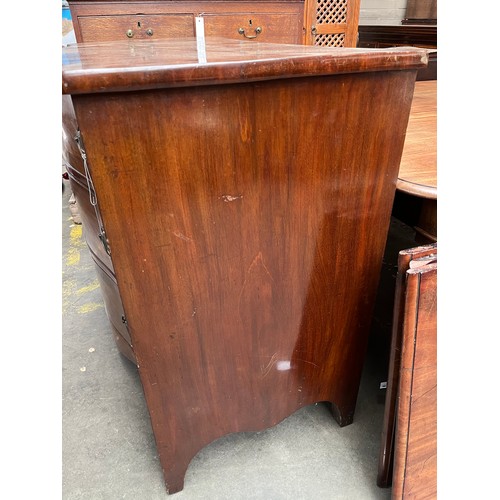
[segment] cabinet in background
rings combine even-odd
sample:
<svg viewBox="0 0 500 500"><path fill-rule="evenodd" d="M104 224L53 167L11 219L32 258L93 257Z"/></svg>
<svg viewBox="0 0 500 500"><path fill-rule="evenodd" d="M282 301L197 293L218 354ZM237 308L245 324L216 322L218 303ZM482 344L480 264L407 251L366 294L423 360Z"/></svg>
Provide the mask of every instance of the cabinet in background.
<svg viewBox="0 0 500 500"><path fill-rule="evenodd" d="M77 42L89 42L126 39L151 39L191 37L195 35L195 17L203 17L206 36L214 36L233 39L243 39L267 42L301 44L342 47L352 47L356 46L360 0L267 0L253 1L241 0L201 1L166 0L124 1L107 0L103 1L81 0L69 0Z"/></svg>

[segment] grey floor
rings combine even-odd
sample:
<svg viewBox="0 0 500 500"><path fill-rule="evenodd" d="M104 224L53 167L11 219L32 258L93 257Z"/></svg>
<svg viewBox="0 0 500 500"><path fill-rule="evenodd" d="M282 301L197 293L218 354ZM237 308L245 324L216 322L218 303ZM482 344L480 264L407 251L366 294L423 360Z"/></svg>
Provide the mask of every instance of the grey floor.
<svg viewBox="0 0 500 500"><path fill-rule="evenodd" d="M63 421L63 498L67 500L168 499L137 368L119 354L114 342L93 265L82 234L82 226L74 224L69 208L70 186L64 181L66 187L62 194L63 345ZM243 500L250 499L276 500L295 499L390 499L391 490L377 488L376 481L380 438L384 407L380 382L384 380L388 361L376 343L383 337L374 332L362 379L354 421L350 426L340 428L324 405L319 403L301 409L274 427L262 432L233 434L217 440L200 451L188 467L184 490L171 497L177 499ZM387 292L381 300L390 303L392 296ZM387 324L374 327L383 329Z"/></svg>

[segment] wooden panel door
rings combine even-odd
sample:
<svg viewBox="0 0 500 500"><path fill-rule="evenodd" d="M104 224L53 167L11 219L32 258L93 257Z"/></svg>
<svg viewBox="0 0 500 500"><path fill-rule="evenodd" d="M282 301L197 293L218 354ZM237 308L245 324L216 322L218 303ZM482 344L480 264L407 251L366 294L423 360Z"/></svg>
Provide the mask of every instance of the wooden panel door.
<svg viewBox="0 0 500 500"><path fill-rule="evenodd" d="M334 47L356 47L357 41L360 4L360 0L309 0L305 2L304 11L305 44Z"/></svg>

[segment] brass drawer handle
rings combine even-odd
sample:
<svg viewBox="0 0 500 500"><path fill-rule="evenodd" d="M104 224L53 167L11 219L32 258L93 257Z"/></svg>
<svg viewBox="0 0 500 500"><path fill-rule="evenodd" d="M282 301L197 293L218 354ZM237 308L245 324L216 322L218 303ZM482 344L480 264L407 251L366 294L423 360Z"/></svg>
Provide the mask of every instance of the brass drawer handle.
<svg viewBox="0 0 500 500"><path fill-rule="evenodd" d="M240 27L238 30L238 33L242 35L246 38L249 39L253 39L257 37L262 31L262 28L260 27L255 28L255 35L247 35L244 28Z"/></svg>
<svg viewBox="0 0 500 500"><path fill-rule="evenodd" d="M127 37L132 38L134 35L134 31L131 29L130 29L126 31L126 33ZM145 33L149 36L153 36L153 31L150 27L149 29L147 29Z"/></svg>

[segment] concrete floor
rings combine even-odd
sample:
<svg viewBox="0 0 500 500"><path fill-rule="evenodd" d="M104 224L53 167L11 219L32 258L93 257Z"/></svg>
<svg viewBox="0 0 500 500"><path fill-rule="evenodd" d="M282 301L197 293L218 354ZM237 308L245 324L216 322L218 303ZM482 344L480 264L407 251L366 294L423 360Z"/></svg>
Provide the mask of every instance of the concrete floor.
<svg viewBox="0 0 500 500"><path fill-rule="evenodd" d="M93 265L82 234L82 226L73 224L68 203L71 192L65 180L62 198L63 284L63 350L62 355L63 377L63 471L63 498L67 500L168 499L137 368L117 352L111 332ZM374 325L353 423L343 429L338 426L325 406L321 403L302 408L274 427L262 432L233 434L220 439L203 448L192 461L186 474L184 490L174 495L175 499L245 500L326 499L390 499L391 490L378 488L376 482L384 396L378 385L386 379L389 320L379 315ZM385 277L388 281L388 292L379 295L379 307L391 303L390 281L394 276L394 265L385 261ZM400 249L411 247L412 232L399 231L394 244Z"/></svg>

